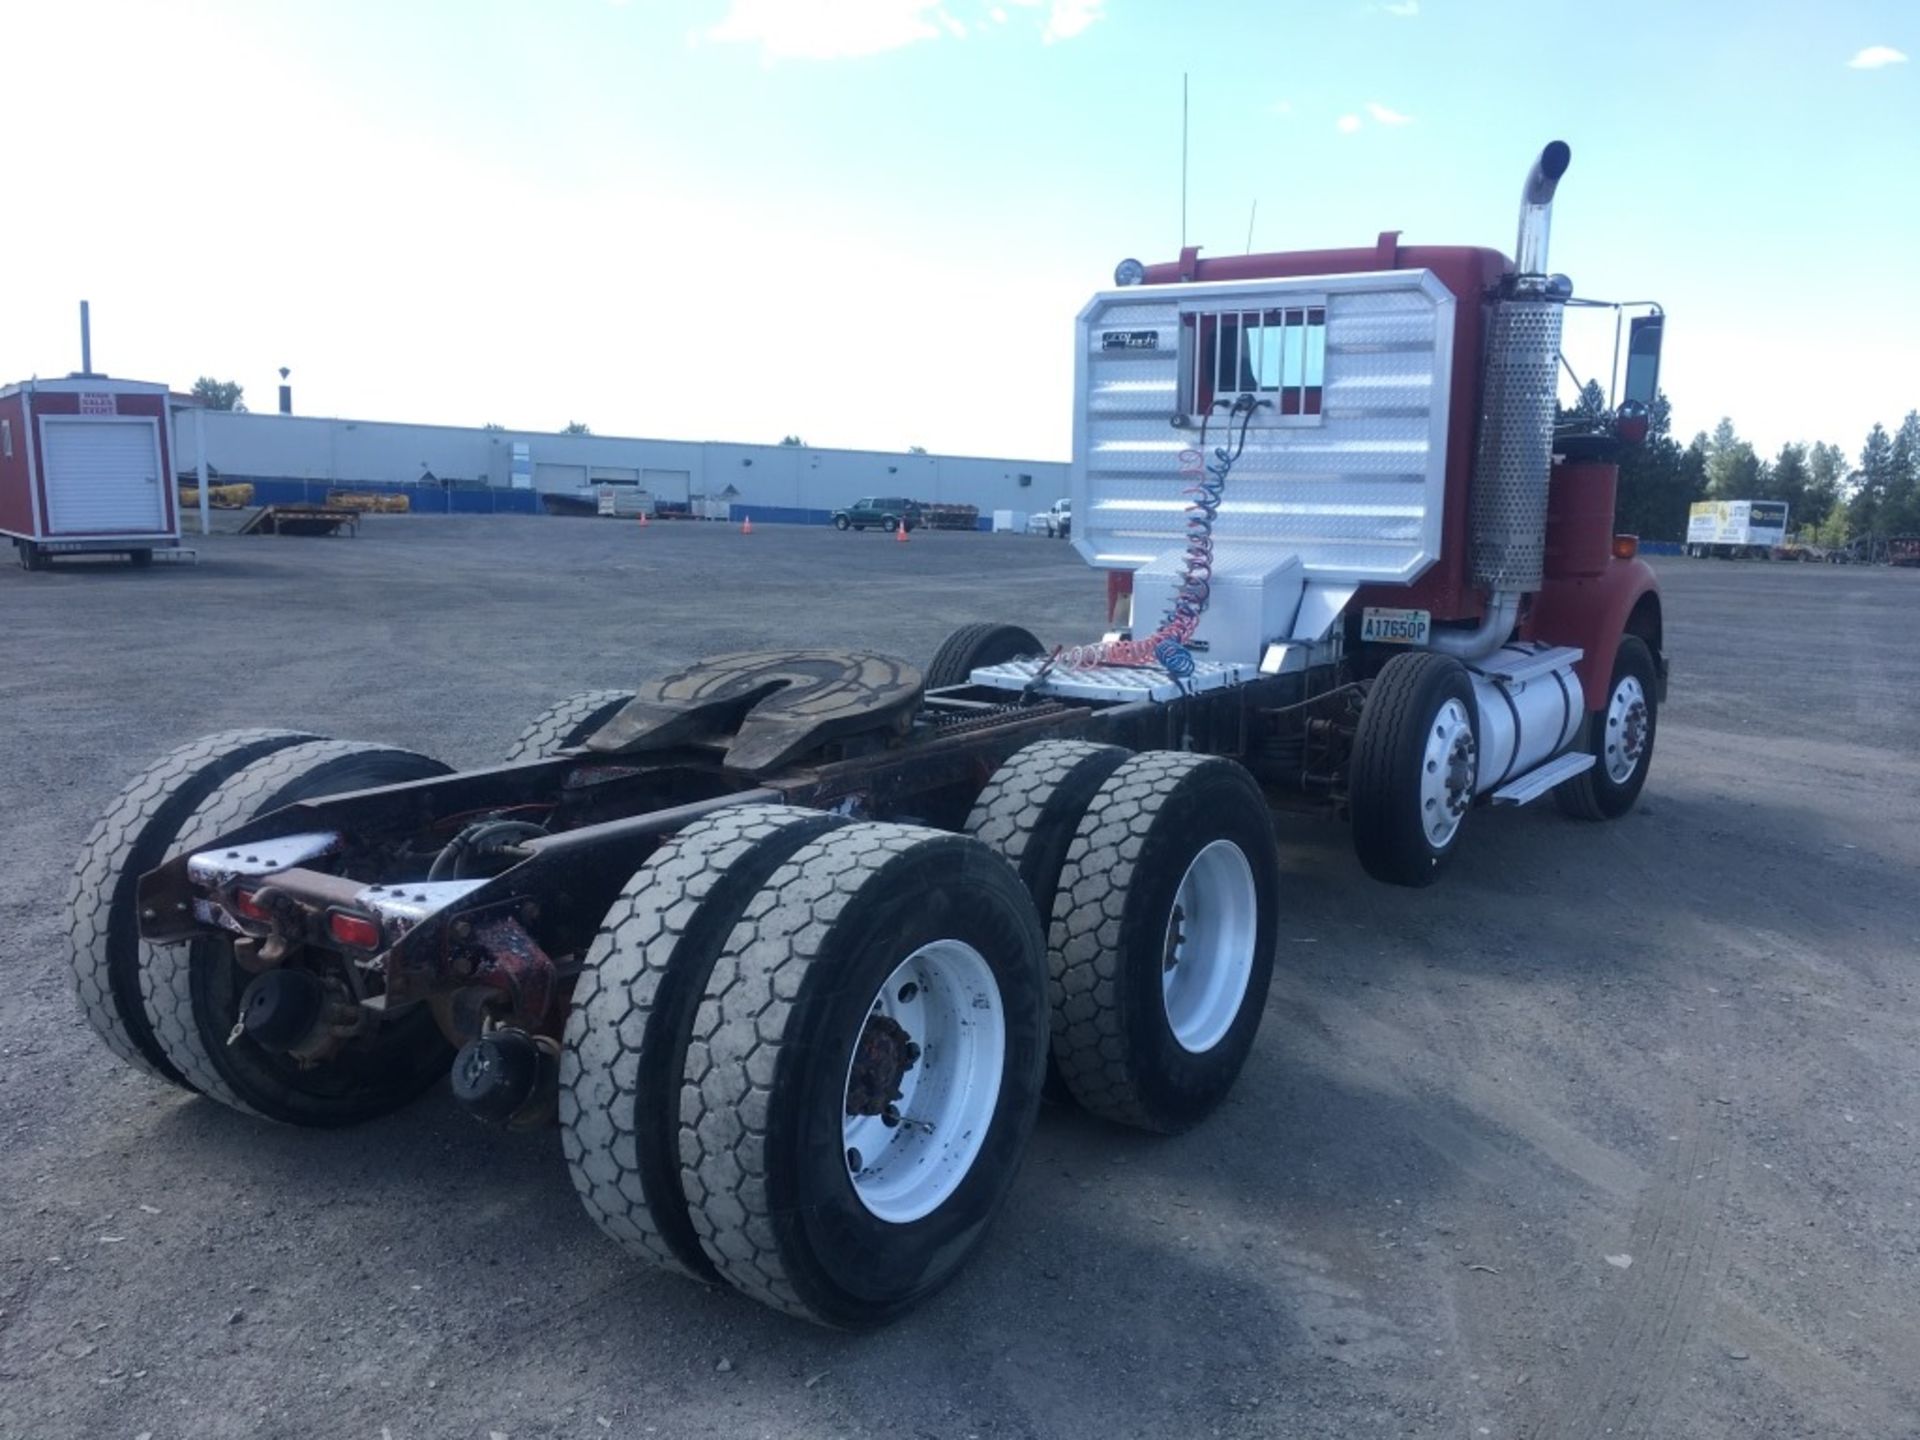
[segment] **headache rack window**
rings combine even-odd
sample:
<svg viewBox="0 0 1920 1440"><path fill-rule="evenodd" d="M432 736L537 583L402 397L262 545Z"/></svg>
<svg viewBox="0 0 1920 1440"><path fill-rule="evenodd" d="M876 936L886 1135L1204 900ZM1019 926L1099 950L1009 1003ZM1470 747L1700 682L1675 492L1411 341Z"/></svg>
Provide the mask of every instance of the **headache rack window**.
<svg viewBox="0 0 1920 1440"><path fill-rule="evenodd" d="M1184 314L1180 339L1180 399L1183 413L1197 421L1218 403L1229 403L1246 393L1269 403L1258 411L1255 423L1320 424L1326 353L1326 311L1322 304L1279 308L1223 310Z"/></svg>

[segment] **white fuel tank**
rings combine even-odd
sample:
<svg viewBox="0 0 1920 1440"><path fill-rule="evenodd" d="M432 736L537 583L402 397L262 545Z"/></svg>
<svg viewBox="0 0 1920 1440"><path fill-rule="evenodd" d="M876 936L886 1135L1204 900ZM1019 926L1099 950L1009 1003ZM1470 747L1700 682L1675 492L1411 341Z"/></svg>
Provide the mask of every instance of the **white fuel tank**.
<svg viewBox="0 0 1920 1440"><path fill-rule="evenodd" d="M1573 669L1584 654L1579 648L1511 645L1470 666L1478 712L1476 793L1485 795L1552 758L1574 742L1586 717L1583 689Z"/></svg>

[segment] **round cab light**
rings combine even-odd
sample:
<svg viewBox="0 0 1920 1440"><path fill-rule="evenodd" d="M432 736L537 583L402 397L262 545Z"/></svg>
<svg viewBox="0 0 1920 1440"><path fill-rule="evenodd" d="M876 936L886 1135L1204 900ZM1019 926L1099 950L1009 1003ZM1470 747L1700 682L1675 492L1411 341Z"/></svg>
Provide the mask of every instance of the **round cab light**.
<svg viewBox="0 0 1920 1440"><path fill-rule="evenodd" d="M1145 268L1142 262L1133 258L1125 258L1117 265L1114 272L1114 282L1117 286L1126 287L1137 285L1145 280Z"/></svg>

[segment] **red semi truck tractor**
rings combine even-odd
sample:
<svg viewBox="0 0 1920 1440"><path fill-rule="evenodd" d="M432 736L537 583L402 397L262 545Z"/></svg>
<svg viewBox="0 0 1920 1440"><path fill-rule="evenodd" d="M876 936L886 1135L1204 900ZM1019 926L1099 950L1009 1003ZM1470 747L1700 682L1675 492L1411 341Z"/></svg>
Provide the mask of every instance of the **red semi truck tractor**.
<svg viewBox="0 0 1920 1440"><path fill-rule="evenodd" d="M853 1328L883 1322L936 1291L980 1242L1011 1184L1050 1069L1073 1102L1113 1122L1168 1133L1201 1123L1234 1084L1263 1018L1285 889L1271 807L1316 805L1349 817L1360 864L1381 881L1424 886L1445 870L1482 809L1554 795L1573 816L1606 819L1628 812L1648 775L1666 672L1655 577L1612 530L1616 456L1644 434L1661 334L1657 310L1634 321L1619 413L1557 433L1554 371L1571 284L1546 270L1548 209L1570 154L1555 143L1528 170L1514 260L1486 248L1402 247L1392 233L1363 249L1125 265L1078 320L1072 538L1128 612L1107 636L1039 638L987 619L954 632L924 667L864 651L778 650L714 657L632 688L574 695L534 721L503 765L461 773L412 752L271 728L226 732L176 749L131 785L92 831L75 873L70 957L84 1013L108 1047L154 1077L275 1122L340 1126L398 1107L444 1078L475 1117L507 1128L553 1124L587 1212L635 1261L728 1285L794 1316Z"/></svg>

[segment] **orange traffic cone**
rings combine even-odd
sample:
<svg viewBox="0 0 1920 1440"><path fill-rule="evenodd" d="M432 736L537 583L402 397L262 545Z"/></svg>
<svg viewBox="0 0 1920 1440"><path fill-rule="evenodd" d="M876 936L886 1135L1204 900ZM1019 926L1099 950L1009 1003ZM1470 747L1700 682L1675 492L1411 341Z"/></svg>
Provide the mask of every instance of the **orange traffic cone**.
<svg viewBox="0 0 1920 1440"><path fill-rule="evenodd" d="M898 543L907 543L909 540L908 532L903 519L898 522L898 526L895 538Z"/></svg>
<svg viewBox="0 0 1920 1440"><path fill-rule="evenodd" d="M643 511L638 514L638 522L640 528L647 528L650 523L647 513Z"/></svg>
<svg viewBox="0 0 1920 1440"><path fill-rule="evenodd" d="M750 516L743 516L743 521L741 527L741 534L752 534L752 525Z"/></svg>

